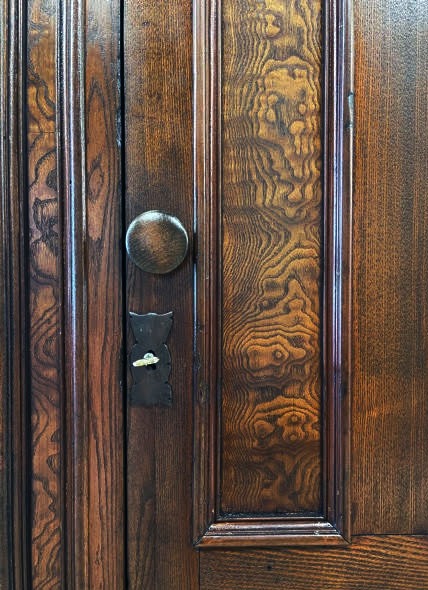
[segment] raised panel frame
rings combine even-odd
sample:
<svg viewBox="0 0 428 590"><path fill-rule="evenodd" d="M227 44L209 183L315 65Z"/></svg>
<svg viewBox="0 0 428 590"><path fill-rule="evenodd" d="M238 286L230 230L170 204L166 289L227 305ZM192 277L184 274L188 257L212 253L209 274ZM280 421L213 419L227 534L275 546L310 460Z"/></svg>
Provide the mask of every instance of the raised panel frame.
<svg viewBox="0 0 428 590"><path fill-rule="evenodd" d="M323 0L323 168L324 236L322 365L323 369L323 517L276 517L223 519L219 514L219 491L220 469L218 458L220 446L219 423L220 392L221 290L221 92L221 0L206 0L194 4L194 143L195 165L195 226L198 237L195 282L196 295L195 299L196 363L194 385L194 437L193 534L194 544L197 548L300 545L347 545L351 539L349 499L350 447L351 293L352 139L353 134L352 7L351 0Z"/></svg>

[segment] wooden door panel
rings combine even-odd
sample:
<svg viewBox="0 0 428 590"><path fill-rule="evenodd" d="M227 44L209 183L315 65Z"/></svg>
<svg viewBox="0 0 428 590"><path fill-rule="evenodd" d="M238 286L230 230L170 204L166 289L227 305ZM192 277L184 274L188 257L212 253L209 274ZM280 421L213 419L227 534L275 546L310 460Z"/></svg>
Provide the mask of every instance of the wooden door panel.
<svg viewBox="0 0 428 590"><path fill-rule="evenodd" d="M196 263L196 347L194 525L194 540L202 546L304 543L343 543L350 530L345 482L348 463L348 414L349 296L349 148L348 101L350 79L345 75L343 47L348 41L346 3L331 3L331 10L323 13L318 3L265 4L208 2L195 5L195 140L198 247ZM321 65L324 43L325 85Z"/></svg>
<svg viewBox="0 0 428 590"><path fill-rule="evenodd" d="M426 328L428 271L426 259L428 206L426 183L428 176L428 159L426 133L428 109L425 99L427 84L427 47L428 7L426 2L381 2L374 4L357 0L355 4L355 62L356 108L354 285L353 378L353 492L355 533L379 533L426 534L428 530L428 452L427 356L428 336Z"/></svg>
<svg viewBox="0 0 428 590"><path fill-rule="evenodd" d="M123 306L122 220L123 216L121 189L123 183L117 114L120 107L120 93L117 82L120 72L117 58L120 48L118 33L120 22L119 0L112 0L107 7L103 2L88 2L84 11L76 5L70 16L76 20L77 38L81 33L78 20L85 14L84 26L87 39L85 47L85 102L84 106L86 131L84 150L86 161L83 213L86 217L86 249L83 253L82 277L75 283L87 283L87 289L83 295L82 307L86 306L87 354L86 371L88 403L87 447L80 450L83 456L88 453L87 525L89 578L78 558L76 565L81 580L90 587L122 589L126 587L125 574L127 556L124 550L124 459L123 354L124 342L122 310ZM78 342L74 365L81 367L81 350L84 344ZM76 71L78 64L69 64L71 75ZM81 524L77 521L76 528L79 536ZM69 51L73 57L77 52L75 47ZM79 438L83 429L74 436ZM72 260L67 266L73 268ZM72 88L70 100L74 98ZM70 208L77 206L72 202ZM79 243L77 234L74 239Z"/></svg>
<svg viewBox="0 0 428 590"><path fill-rule="evenodd" d="M155 590L313 588L328 590L426 590L428 581L427 234L428 6L424 0L171 0L163 3L152 0L6 0L0 12L0 191L2 351L0 357L0 590L30 590L36 587L113 590ZM132 384L128 355L134 341L129 325L128 311L175 314L170 334L172 406L134 406L127 393ZM180 217L190 236L190 251L182 265L166 276L143 273L126 258L124 234L135 215L156 208ZM355 118L351 79L355 79Z"/></svg>
<svg viewBox="0 0 428 590"><path fill-rule="evenodd" d="M258 6L247 2L225 1L218 10L221 30L220 85L220 176L217 194L222 232L221 287L221 367L221 406L220 433L221 439L219 511L222 515L287 513L318 515L322 512L321 483L322 394L321 379L321 310L322 291L321 254L322 246L321 67L322 21L320 4L315 2L285 3L271 1Z"/></svg>

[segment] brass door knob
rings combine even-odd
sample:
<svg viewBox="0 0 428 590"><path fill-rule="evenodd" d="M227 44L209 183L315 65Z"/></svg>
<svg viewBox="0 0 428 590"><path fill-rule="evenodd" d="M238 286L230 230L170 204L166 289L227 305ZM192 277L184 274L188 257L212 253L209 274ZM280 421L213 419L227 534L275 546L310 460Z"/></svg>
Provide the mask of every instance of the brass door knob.
<svg viewBox="0 0 428 590"><path fill-rule="evenodd" d="M131 260L144 271L156 274L163 274L173 271L183 262L188 250L188 235L183 225L176 217L160 211L147 211L135 218L128 228L126 236L126 249Z"/></svg>

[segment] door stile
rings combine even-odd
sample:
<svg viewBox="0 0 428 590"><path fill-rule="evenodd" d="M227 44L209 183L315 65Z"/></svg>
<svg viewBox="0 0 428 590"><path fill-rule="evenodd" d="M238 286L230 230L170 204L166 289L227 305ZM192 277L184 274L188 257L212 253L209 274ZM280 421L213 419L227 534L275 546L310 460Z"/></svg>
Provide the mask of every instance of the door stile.
<svg viewBox="0 0 428 590"><path fill-rule="evenodd" d="M172 392L169 402L143 406L129 394L127 406L127 494L128 584L134 590L153 588L192 588L198 586L199 556L191 545L193 424L193 380L194 327L193 306L194 249L193 116L192 89L192 1L172 0L166 3L136 2L129 0L124 3L123 23L124 106L124 165L126 177L125 215L127 227L141 214L156 210L179 219L189 236L188 255L177 268L164 274L145 273L128 258L126 273L126 318L128 329L128 358L135 341L129 320L130 311L139 315L173 313L172 325L166 342L171 358L169 381ZM128 392L132 392L133 384L132 368L128 362Z"/></svg>
<svg viewBox="0 0 428 590"><path fill-rule="evenodd" d="M121 149L118 140L119 85L120 11L118 2L111 3L107 11L101 3L90 0L69 0L61 4L57 38L59 61L58 94L61 98L57 118L59 142L58 151L61 194L61 227L63 235L64 316L64 374L63 423L64 450L63 454L65 499L62 517L65 557L65 583L67 588L83 589L98 586L119 590L125 587L124 522L124 432L122 387L123 359L122 310L122 220Z"/></svg>

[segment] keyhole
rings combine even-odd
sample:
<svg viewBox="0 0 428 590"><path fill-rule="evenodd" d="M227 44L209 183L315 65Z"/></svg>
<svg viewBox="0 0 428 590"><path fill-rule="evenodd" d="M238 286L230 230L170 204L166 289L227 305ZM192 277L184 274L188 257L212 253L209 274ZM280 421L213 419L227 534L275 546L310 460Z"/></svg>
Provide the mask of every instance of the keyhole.
<svg viewBox="0 0 428 590"><path fill-rule="evenodd" d="M155 371L157 367L157 363L155 363L153 364L148 365L145 367L147 371L148 370ZM150 350L149 350L147 354L148 355L155 356L155 355L154 351Z"/></svg>

